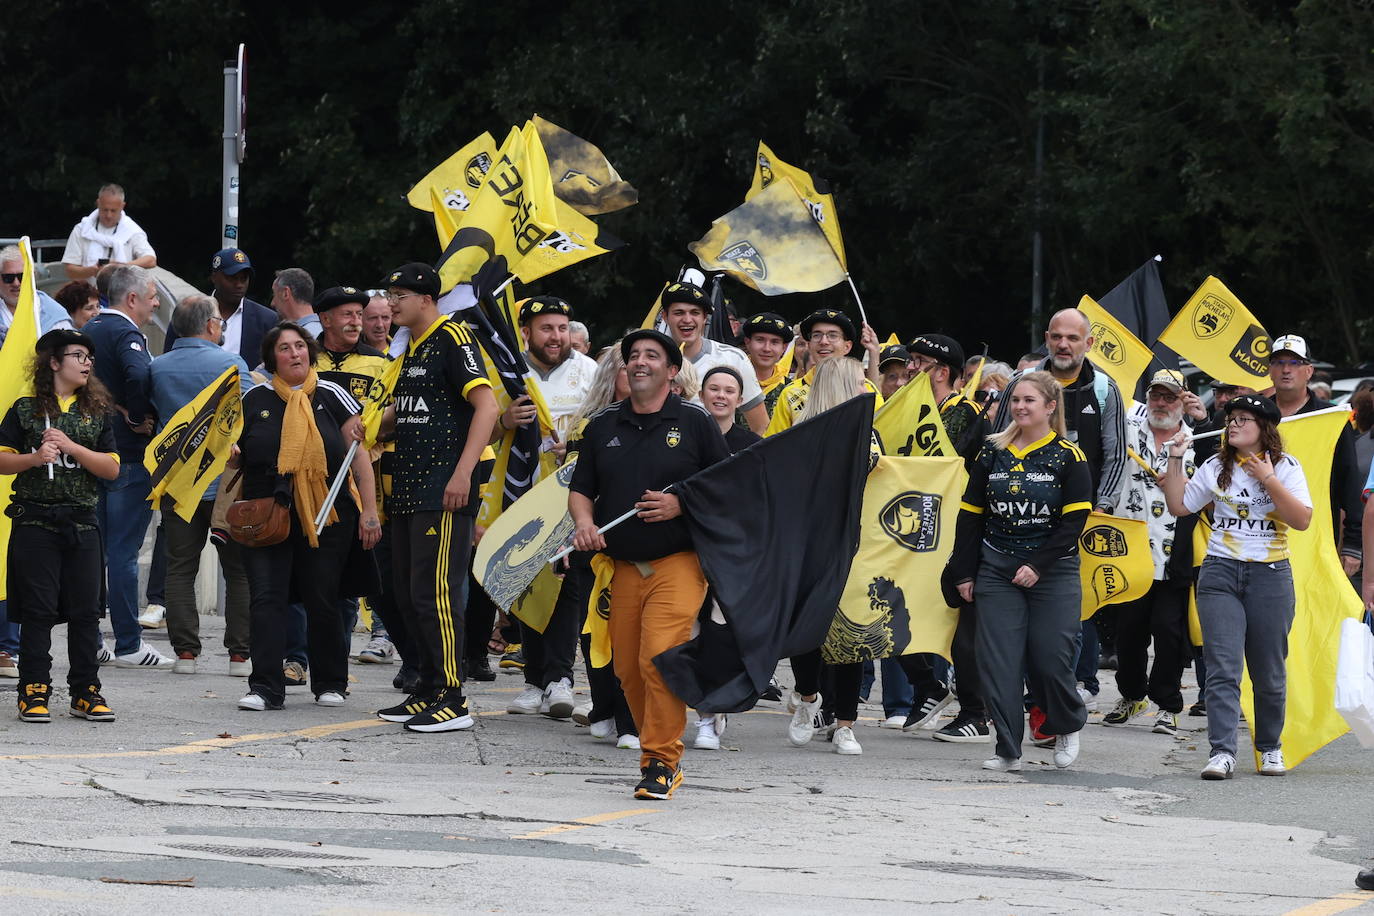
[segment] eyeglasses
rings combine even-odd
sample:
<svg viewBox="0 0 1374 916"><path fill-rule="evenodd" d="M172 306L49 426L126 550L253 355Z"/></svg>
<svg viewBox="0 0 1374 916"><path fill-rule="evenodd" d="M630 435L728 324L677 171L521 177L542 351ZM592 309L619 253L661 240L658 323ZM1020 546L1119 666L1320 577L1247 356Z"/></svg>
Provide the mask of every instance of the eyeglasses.
<svg viewBox="0 0 1374 916"><path fill-rule="evenodd" d="M69 351L62 354L62 358L72 357L80 364L89 364L94 362L94 355L86 351Z"/></svg>
<svg viewBox="0 0 1374 916"><path fill-rule="evenodd" d="M819 343L822 342L841 342L844 338L843 333L838 331L832 332L826 332L818 331L812 333L809 337L810 341Z"/></svg>
<svg viewBox="0 0 1374 916"><path fill-rule="evenodd" d="M0 275L0 281L7 283L14 283L22 281L23 273L4 273Z"/></svg>
<svg viewBox="0 0 1374 916"><path fill-rule="evenodd" d="M1148 393L1148 399L1163 401L1167 403L1174 403L1180 400L1179 395L1165 391L1155 391L1153 390Z"/></svg>
<svg viewBox="0 0 1374 916"><path fill-rule="evenodd" d="M1252 417L1234 416L1227 419L1227 425L1241 428L1255 421Z"/></svg>
<svg viewBox="0 0 1374 916"><path fill-rule="evenodd" d="M390 304L397 304L402 300L409 297L417 296L418 294L411 292L400 294L389 293L385 293L385 297Z"/></svg>
<svg viewBox="0 0 1374 916"><path fill-rule="evenodd" d="M936 360L924 357L913 356L908 359L907 364L910 369L918 373L923 373L935 367L938 363Z"/></svg>

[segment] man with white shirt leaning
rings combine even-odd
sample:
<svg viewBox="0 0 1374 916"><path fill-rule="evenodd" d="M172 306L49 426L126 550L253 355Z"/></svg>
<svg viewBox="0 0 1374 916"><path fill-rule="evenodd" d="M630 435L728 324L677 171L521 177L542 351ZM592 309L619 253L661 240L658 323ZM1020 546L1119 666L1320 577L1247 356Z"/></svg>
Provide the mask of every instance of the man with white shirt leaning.
<svg viewBox="0 0 1374 916"><path fill-rule="evenodd" d="M135 266L150 269L157 265L156 253L149 243L146 232L125 212L125 191L120 185L111 183L103 186L98 193L95 210L78 222L69 236L62 259L70 279L90 279L106 264Z"/></svg>

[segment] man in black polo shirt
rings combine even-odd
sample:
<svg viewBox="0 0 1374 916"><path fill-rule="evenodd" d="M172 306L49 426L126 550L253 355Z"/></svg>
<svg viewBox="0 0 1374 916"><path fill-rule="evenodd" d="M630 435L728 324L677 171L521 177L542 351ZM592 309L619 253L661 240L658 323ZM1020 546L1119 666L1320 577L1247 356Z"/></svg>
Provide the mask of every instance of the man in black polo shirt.
<svg viewBox="0 0 1374 916"><path fill-rule="evenodd" d="M686 724L686 705L665 684L652 659L660 653L687 641L708 589L676 495L665 490L730 454L716 422L703 409L670 393L669 384L682 366L682 353L669 337L652 330L636 330L621 340L621 351L626 364L630 396L598 413L586 427L569 492L569 510L576 527L573 546L583 551L603 551L615 561L610 604L610 626L614 667L640 732L642 776L634 794L639 798L669 799L681 781L682 734ZM597 529L633 507L640 512L602 536Z"/></svg>
<svg viewBox="0 0 1374 916"><path fill-rule="evenodd" d="M410 340L393 398L381 425L383 433L393 428L396 448L389 466L392 485L384 503L390 521L396 601L418 650L419 687L402 704L377 712L386 721L403 722L408 731L433 732L466 729L474 724L461 689L460 671L468 573L474 520L479 504L479 460L499 413L480 350L465 326L438 312L435 301L440 291L440 278L430 265L410 263L392 272L384 282L399 324L410 329Z"/></svg>

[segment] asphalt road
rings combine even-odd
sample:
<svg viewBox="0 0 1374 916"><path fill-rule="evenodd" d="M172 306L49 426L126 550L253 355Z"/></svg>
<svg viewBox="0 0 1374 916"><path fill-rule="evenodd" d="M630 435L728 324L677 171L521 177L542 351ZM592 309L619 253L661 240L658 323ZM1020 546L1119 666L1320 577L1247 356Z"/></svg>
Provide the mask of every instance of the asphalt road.
<svg viewBox="0 0 1374 916"><path fill-rule="evenodd" d="M787 718L777 703L732 718L720 752L687 751L684 785L670 802L634 800L637 758L567 723L504 712L521 679L507 674L469 689L480 724L470 732L420 736L374 719L374 709L394 702L393 666L351 666L356 681L345 708L318 708L304 689L291 691L285 711L252 714L234 708L246 682L228 677L226 656L205 657L198 675L107 668L101 673L118 721L98 725L59 714L46 726L0 717L0 904L3 913L146 913L167 908L199 913L700 912L1089 913L1374 914L1374 895L1354 890L1354 873L1374 852L1374 756L1344 737L1283 778L1260 778L1247 769L1229 783L1198 780L1207 749L1196 718L1178 739L1150 733L1151 717L1125 728L1107 729L1092 715L1077 765L1059 772L1046 751L1026 747L1024 775L982 772L985 745L950 745L877 727L881 709L865 705L859 733L863 756L838 756L821 740L798 750L784 741ZM203 618L206 647L218 644L220 620ZM2 681L0 704L14 710L14 681ZM1101 711L1116 698L1108 673Z"/></svg>

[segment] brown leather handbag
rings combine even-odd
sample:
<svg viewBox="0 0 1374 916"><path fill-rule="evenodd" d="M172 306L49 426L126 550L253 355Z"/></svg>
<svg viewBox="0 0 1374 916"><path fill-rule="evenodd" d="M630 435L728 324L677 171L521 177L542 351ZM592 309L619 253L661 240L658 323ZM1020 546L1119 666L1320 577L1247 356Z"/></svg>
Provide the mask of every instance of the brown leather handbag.
<svg viewBox="0 0 1374 916"><path fill-rule="evenodd" d="M227 511L228 535L237 543L246 547L264 547L278 544L287 538L291 529L290 509L276 499L276 496L234 501Z"/></svg>

